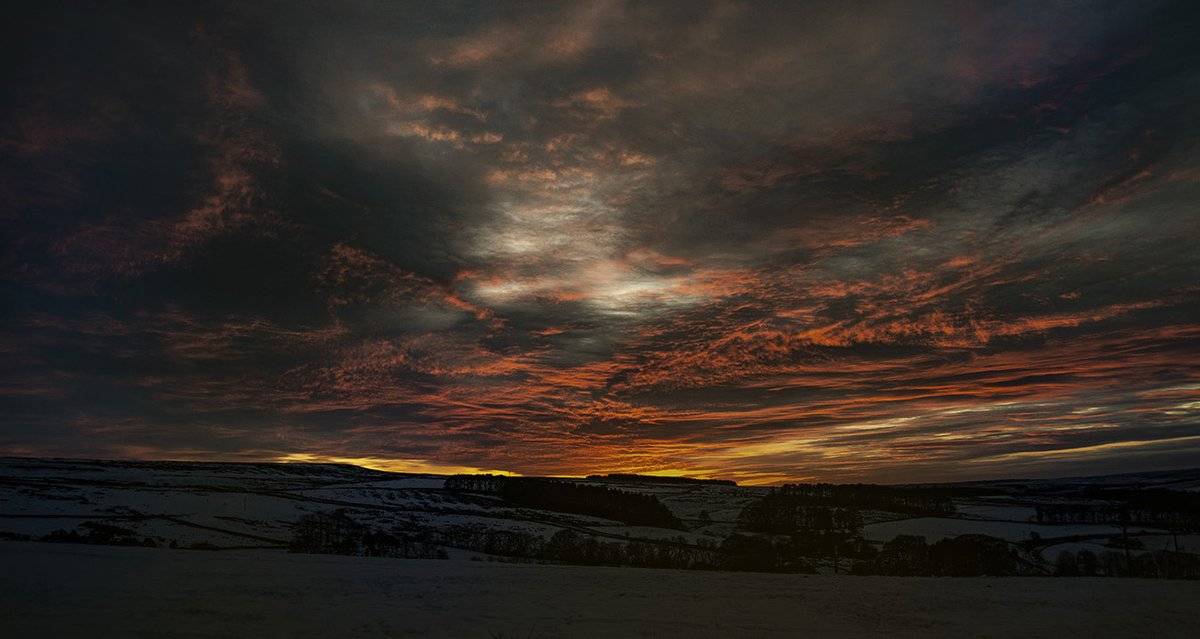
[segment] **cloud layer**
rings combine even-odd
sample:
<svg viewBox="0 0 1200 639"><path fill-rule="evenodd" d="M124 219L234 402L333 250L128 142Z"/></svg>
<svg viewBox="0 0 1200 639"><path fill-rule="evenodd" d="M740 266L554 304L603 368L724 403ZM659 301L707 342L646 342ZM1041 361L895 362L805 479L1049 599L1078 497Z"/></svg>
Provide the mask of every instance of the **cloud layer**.
<svg viewBox="0 0 1200 639"><path fill-rule="evenodd" d="M354 459L394 468L573 474L607 471L683 473L764 482L798 479L904 481L1116 471L1195 464L1200 447L1200 54L1194 36L1200 17L1190 3L858 3L810 6L743 3L614 3L477 3L224 6L192 11L163 7L103 12L75 5L31 9L10 21L0 135L0 280L5 308L0 318L0 452L13 454L252 459Z"/></svg>

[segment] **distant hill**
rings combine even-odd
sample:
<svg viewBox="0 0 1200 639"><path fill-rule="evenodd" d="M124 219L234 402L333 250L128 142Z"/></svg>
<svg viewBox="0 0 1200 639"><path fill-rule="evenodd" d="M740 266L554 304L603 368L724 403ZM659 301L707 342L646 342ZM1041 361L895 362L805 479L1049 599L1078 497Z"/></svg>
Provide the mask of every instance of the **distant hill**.
<svg viewBox="0 0 1200 639"><path fill-rule="evenodd" d="M736 481L723 479L706 479L687 477L645 475L622 473L612 473L603 475L588 475L587 479L595 481L609 481L655 483L706 484L737 486Z"/></svg>
<svg viewBox="0 0 1200 639"><path fill-rule="evenodd" d="M1006 489L1018 488L1043 490L1076 488L1084 486L1100 486L1108 488L1122 488L1139 489L1154 488L1187 491L1200 491L1200 468L1179 469L1135 472L1101 475L1042 478L1009 478L956 482L921 484L916 485L937 486L984 487Z"/></svg>

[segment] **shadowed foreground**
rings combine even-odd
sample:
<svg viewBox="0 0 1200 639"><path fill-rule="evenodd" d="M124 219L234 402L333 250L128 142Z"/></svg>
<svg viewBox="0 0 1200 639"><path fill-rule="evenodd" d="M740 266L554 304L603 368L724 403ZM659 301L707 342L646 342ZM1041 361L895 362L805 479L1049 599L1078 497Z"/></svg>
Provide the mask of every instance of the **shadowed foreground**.
<svg viewBox="0 0 1200 639"><path fill-rule="evenodd" d="M297 555L258 551L211 552L27 543L0 543L0 615L12 636L94 637L369 636L520 637L690 637L834 635L943 636L1186 636L1200 624L1200 583L1162 580L987 578L954 579L811 576L704 572Z"/></svg>

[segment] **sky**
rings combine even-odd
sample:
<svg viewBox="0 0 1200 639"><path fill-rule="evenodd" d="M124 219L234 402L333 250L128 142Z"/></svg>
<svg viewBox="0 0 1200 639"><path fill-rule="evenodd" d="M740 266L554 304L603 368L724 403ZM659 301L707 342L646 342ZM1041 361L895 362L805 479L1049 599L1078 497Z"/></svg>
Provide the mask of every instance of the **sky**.
<svg viewBox="0 0 1200 639"><path fill-rule="evenodd" d="M1200 39L1195 3L1121 2L270 2L246 3L30 3L5 18L0 138L0 455L145 459L348 461L391 470L571 475L637 472L731 478L741 482L834 481L910 482L1106 473L1200 466Z"/></svg>

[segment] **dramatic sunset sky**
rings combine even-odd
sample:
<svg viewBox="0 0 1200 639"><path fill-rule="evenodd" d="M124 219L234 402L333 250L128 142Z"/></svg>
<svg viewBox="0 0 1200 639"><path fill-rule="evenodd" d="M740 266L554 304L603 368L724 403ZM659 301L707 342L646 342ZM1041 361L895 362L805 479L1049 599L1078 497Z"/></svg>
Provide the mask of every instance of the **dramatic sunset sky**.
<svg viewBox="0 0 1200 639"><path fill-rule="evenodd" d="M623 471L687 474L766 484L785 480L908 481L1104 473L1200 465L1200 22L1194 2L863 3L615 2L257 2L179 6L38 3L6 17L0 123L0 454L142 459L347 460L387 469L565 474Z"/></svg>

